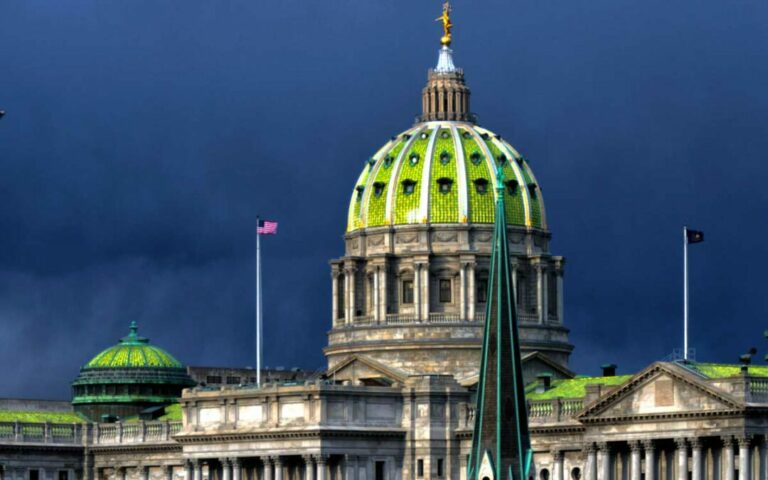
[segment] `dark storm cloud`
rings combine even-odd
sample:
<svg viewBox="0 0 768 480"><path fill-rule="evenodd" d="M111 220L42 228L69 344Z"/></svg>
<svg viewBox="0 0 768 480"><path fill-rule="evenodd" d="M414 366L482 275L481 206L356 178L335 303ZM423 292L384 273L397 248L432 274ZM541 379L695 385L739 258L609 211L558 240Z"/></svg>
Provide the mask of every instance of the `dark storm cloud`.
<svg viewBox="0 0 768 480"><path fill-rule="evenodd" d="M330 321L328 259L341 254L347 199L364 160L392 135L408 127L417 112L426 69L436 61L439 2L71 1L0 2L0 106L9 112L0 125L0 364L6 366L0 396L67 397L69 382L86 359L124 335L129 320L138 320L142 332L189 364L253 365L253 220L258 213L281 221L280 236L265 238L266 362L270 365L319 367ZM663 357L679 344L681 335L681 226L686 223L706 231L707 241L692 248L692 341L703 359L731 361L750 346L766 347L761 337L766 309L766 192L768 137L768 32L764 27L768 6L763 1L639 2L615 0L521 2L520 1L455 2L455 58L466 72L481 123L503 135L529 158L541 183L554 236L553 252L567 256L566 316L576 348L573 365L577 371L595 372L599 362L616 361L626 372Z"/></svg>

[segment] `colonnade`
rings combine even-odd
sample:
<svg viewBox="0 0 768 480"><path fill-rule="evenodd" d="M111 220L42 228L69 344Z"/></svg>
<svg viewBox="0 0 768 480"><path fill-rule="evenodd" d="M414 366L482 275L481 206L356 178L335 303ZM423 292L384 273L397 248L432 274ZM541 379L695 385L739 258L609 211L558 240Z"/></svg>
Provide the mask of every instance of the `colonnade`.
<svg viewBox="0 0 768 480"><path fill-rule="evenodd" d="M606 442L590 443L585 446L582 480L766 480L768 476L768 443L765 435L755 436L736 436L682 438L620 442ZM574 475L565 471L564 452L556 450L552 452L552 472L540 473L539 480L547 477L551 480L577 480Z"/></svg>
<svg viewBox="0 0 768 480"><path fill-rule="evenodd" d="M266 456L255 458L225 457L212 460L192 459L188 461L186 480L203 480L204 466L208 467L207 480L321 480L342 479L343 475L341 462L331 462L329 455L298 455L294 456Z"/></svg>
<svg viewBox="0 0 768 480"><path fill-rule="evenodd" d="M436 287L431 280L431 265L428 258L416 258L407 273L391 276L386 258L366 262L364 268L360 268L361 260L346 260L332 266L332 315L336 326L364 323L384 323L393 315L400 315L396 323L425 322L431 320L430 315L435 309L431 302L431 289ZM530 323L547 324L553 320L558 323L563 322L563 267L561 261L549 262L537 257L531 260L529 270L536 277L528 280L522 290L518 288L519 271L523 268L517 259L510 264L515 297L520 291L524 295L521 320ZM480 272L476 261L460 259L455 272L447 277L459 285L452 284L452 301L442 309L466 321L484 320L478 316L484 305L477 296L479 281L488 281L482 276L488 273L484 269ZM407 304L403 303L403 281L412 281L413 299ZM397 301L397 305L390 304L393 299ZM394 295L390 289L397 289ZM549 298L554 290L554 298Z"/></svg>

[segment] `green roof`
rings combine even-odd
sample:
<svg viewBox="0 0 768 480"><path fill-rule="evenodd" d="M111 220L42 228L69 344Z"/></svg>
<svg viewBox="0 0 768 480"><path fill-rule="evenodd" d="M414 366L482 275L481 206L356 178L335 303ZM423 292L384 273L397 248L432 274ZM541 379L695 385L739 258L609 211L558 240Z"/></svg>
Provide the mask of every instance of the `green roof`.
<svg viewBox="0 0 768 480"><path fill-rule="evenodd" d="M435 224L493 224L495 217L496 179L497 167L501 166L506 180L504 194L507 225L547 229L540 188L527 161L509 144L491 131L466 122L436 121L421 123L394 137L365 162L365 166L355 185L348 211L348 232L371 227L430 223Z"/></svg>
<svg viewBox="0 0 768 480"><path fill-rule="evenodd" d="M689 362L681 365L701 374L706 377L712 379L733 377L741 374L741 365L733 364L703 363ZM768 377L768 366L762 365L750 365L748 371L750 376Z"/></svg>
<svg viewBox="0 0 768 480"><path fill-rule="evenodd" d="M83 423L84 419L74 412L57 412L35 411L0 410L0 422L12 422L41 423Z"/></svg>
<svg viewBox="0 0 768 480"><path fill-rule="evenodd" d="M529 400L548 400L558 398L572 399L573 398L583 398L586 394L586 386L589 384L598 384L608 386L616 386L624 384L634 376L632 375L617 375L619 376L599 377L578 377L571 379L563 379L553 380L550 389L544 392L535 392L540 385L540 381L533 382L526 386L526 398Z"/></svg>
<svg viewBox="0 0 768 480"><path fill-rule="evenodd" d="M148 339L138 336L136 322L131 322L129 335L121 339L118 344L104 350L88 362L83 368L88 369L140 368L173 368L177 369L184 368L183 364L163 349L150 344Z"/></svg>
<svg viewBox="0 0 768 480"><path fill-rule="evenodd" d="M182 410L180 404L177 403L166 406L164 410L166 412L158 420L177 421L182 421Z"/></svg>

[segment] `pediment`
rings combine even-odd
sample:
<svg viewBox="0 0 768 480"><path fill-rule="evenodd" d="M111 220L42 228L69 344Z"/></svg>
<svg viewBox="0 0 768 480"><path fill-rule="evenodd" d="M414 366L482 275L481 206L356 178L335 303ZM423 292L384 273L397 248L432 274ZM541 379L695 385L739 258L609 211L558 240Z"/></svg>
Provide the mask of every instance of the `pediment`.
<svg viewBox="0 0 768 480"><path fill-rule="evenodd" d="M337 364L326 372L326 376L337 381L348 381L355 384L360 384L377 385L375 384L387 385L398 383L403 384L408 376L399 370L388 367L381 363L362 355L351 355Z"/></svg>
<svg viewBox="0 0 768 480"><path fill-rule="evenodd" d="M697 374L673 364L659 362L652 365L638 374L622 386L601 397L586 408L579 418L584 421L648 416L720 412L738 410L742 405L738 400L726 393L714 388L701 379Z"/></svg>
<svg viewBox="0 0 768 480"><path fill-rule="evenodd" d="M551 373L553 379L569 379L575 377L575 373L550 358L546 355L537 351L524 354L521 358L523 369L524 382L526 385L531 382L536 380L537 376L542 373ZM479 374L475 374L458 380L460 384L465 387L471 387L477 384L479 380Z"/></svg>

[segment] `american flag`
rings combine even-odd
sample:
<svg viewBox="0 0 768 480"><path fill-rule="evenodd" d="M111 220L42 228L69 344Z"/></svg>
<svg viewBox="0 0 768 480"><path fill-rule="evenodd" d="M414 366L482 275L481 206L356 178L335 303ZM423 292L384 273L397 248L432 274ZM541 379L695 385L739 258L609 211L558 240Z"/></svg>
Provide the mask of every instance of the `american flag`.
<svg viewBox="0 0 768 480"><path fill-rule="evenodd" d="M257 234L262 235L273 235L277 234L277 230L278 224L277 222L262 220L258 220L257 229Z"/></svg>

